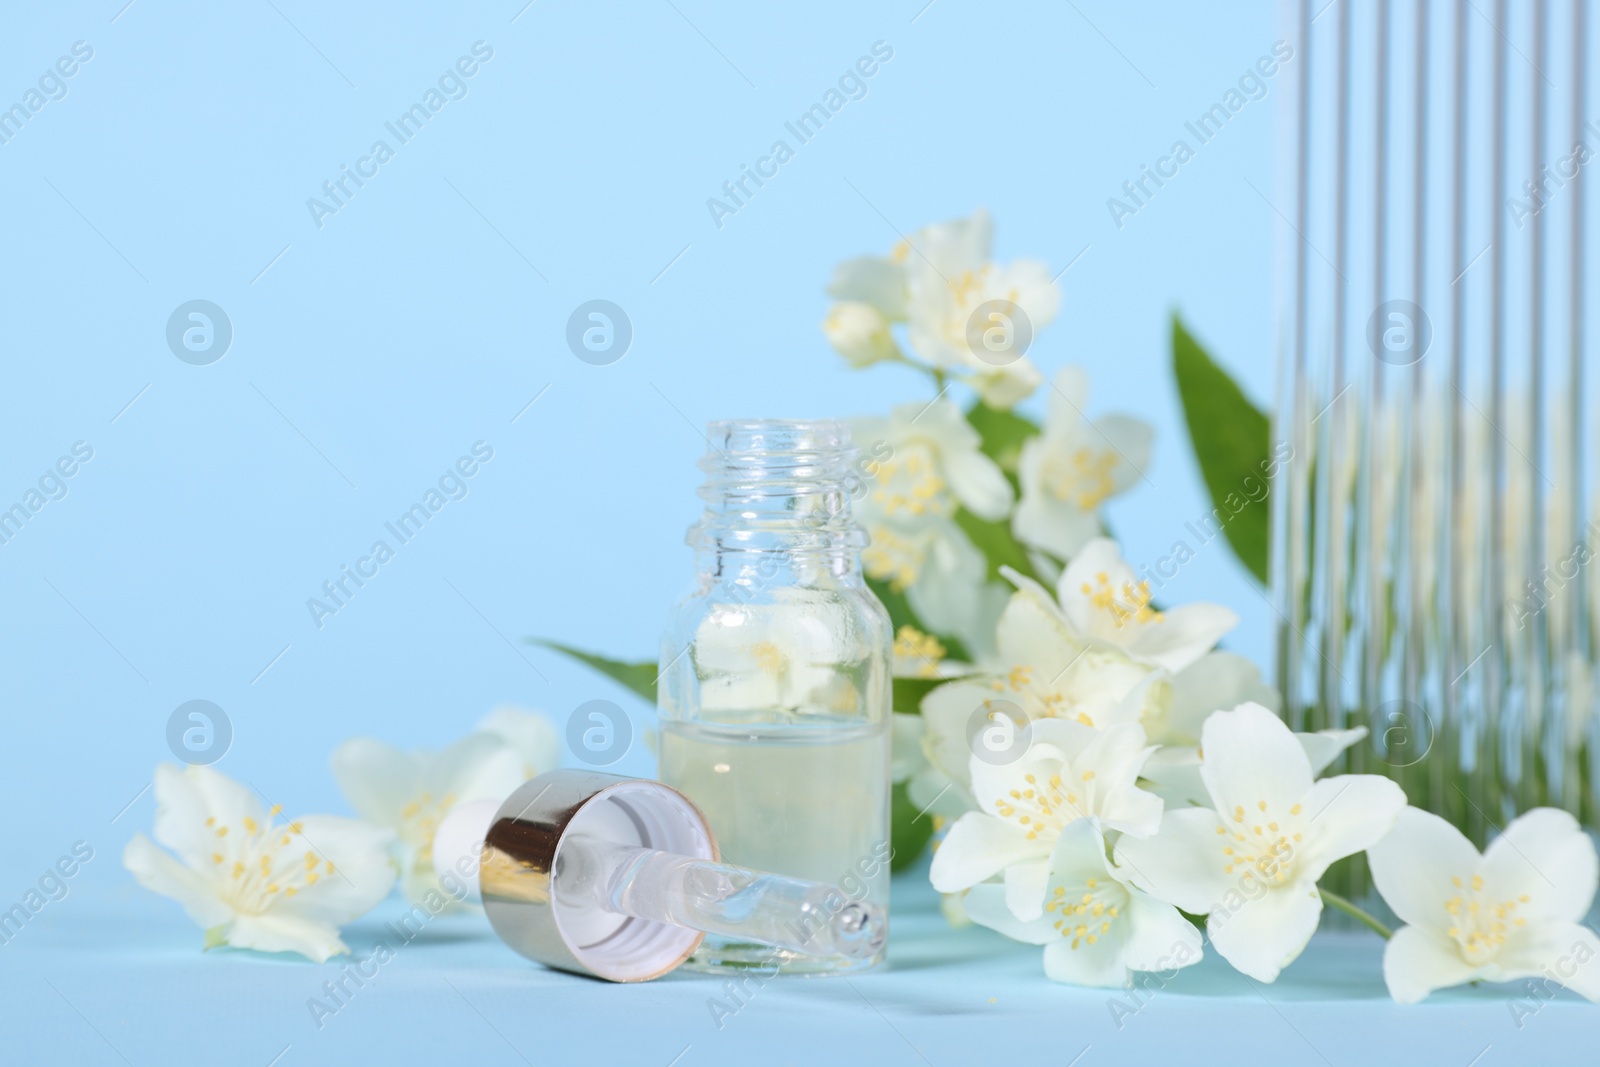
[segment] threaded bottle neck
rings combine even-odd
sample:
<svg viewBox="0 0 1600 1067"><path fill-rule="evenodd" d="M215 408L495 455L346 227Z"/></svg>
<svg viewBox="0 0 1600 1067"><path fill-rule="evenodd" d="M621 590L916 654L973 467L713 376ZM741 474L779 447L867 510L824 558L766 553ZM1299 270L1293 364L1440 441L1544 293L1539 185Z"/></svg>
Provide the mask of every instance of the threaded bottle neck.
<svg viewBox="0 0 1600 1067"><path fill-rule="evenodd" d="M850 515L851 488L859 480L853 465L857 453L846 427L837 421L731 420L710 423L707 435L711 448L698 464L707 476L698 493L707 504L699 523L690 529L687 541L700 552L826 554L854 562L867 537Z"/></svg>

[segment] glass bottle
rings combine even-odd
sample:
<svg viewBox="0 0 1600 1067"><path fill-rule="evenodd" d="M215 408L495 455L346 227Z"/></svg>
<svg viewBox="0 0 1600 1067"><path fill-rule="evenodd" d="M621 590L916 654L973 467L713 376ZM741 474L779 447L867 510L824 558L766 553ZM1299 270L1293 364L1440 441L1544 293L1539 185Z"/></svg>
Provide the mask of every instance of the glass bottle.
<svg viewBox="0 0 1600 1067"><path fill-rule="evenodd" d="M672 610L663 636L658 694L661 724L660 778L690 797L710 822L726 862L839 886L846 893L887 907L889 878L890 653L893 635L886 611L864 582L859 557L866 535L850 518L850 498L862 485L847 429L832 421L743 420L712 423L707 431L711 449L703 459L705 512L686 538L695 551L697 586ZM842 973L872 966L883 953L860 959L812 957L709 935L688 966L711 972L779 968L784 973Z"/></svg>

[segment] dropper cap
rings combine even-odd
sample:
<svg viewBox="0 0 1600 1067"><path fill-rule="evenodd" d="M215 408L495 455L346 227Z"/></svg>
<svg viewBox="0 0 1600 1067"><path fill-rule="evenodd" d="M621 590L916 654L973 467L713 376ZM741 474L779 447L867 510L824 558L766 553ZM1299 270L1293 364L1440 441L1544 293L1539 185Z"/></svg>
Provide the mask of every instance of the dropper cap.
<svg viewBox="0 0 1600 1067"><path fill-rule="evenodd" d="M555 874L568 838L575 835L713 861L719 859L715 840L702 814L684 795L655 781L571 769L548 772L524 784L488 815L485 803L458 806L443 820L435 837L434 864L441 874L478 868L478 887L487 917L499 937L517 953L548 966L618 982L647 981L673 970L696 950L704 934L684 927L645 921L605 909L593 895L555 893Z"/></svg>
<svg viewBox="0 0 1600 1067"><path fill-rule="evenodd" d="M545 774L524 785L501 805L490 801L458 806L440 823L432 855L437 872L472 883L474 870L486 913L499 936L514 950L545 965L616 981L643 981L667 973L688 958L707 931L804 955L866 957L880 951L887 931L884 910L835 886L723 864L705 818L685 796L659 782L570 770Z"/></svg>

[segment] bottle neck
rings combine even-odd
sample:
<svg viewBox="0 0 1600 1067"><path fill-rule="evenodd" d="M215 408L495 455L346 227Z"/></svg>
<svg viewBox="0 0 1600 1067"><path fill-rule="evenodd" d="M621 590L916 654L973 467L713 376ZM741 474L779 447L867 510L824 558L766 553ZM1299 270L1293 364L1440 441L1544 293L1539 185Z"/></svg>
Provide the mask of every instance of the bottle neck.
<svg viewBox="0 0 1600 1067"><path fill-rule="evenodd" d="M687 541L696 551L697 571L716 580L763 581L803 584L824 580L860 580L860 552L867 538L851 517L852 487L860 482L853 466L856 454L844 425L830 421L744 420L712 423L707 436L712 448L699 463L707 478L698 491L706 506L699 522L689 530Z"/></svg>

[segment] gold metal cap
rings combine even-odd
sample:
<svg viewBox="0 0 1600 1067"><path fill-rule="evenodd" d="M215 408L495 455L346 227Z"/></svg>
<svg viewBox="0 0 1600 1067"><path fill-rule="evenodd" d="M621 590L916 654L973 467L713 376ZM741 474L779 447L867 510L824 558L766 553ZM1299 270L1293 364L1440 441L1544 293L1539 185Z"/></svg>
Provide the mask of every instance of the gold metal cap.
<svg viewBox="0 0 1600 1067"><path fill-rule="evenodd" d="M555 892L563 839L574 830L607 840L711 860L720 859L715 840L702 814L684 795L659 782L580 770L557 770L527 781L500 806L484 838L479 879L485 911L497 935L517 952L547 966L619 982L649 980L673 970L697 948L703 933L619 915L595 906L592 895Z"/></svg>

